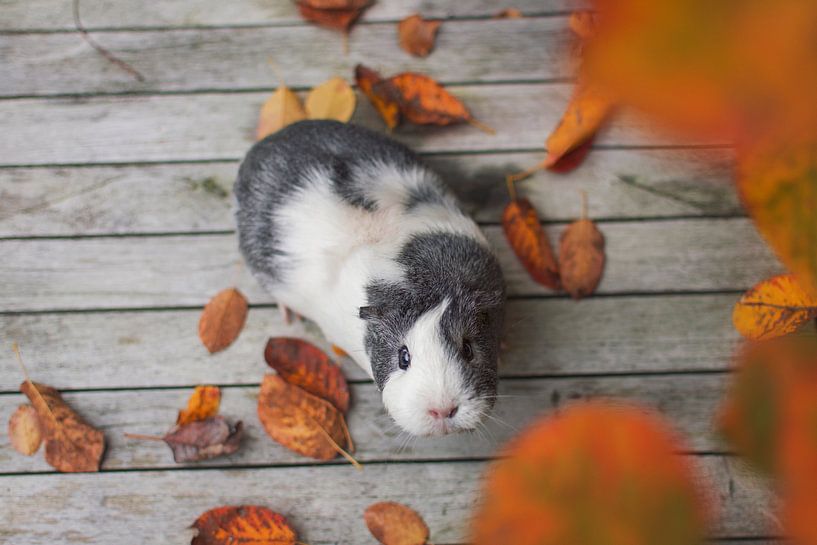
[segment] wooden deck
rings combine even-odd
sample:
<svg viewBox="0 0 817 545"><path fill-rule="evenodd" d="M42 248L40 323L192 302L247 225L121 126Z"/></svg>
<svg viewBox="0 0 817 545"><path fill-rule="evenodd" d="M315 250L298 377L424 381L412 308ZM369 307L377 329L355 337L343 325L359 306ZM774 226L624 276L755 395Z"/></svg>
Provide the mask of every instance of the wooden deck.
<svg viewBox="0 0 817 545"><path fill-rule="evenodd" d="M723 505L715 542L766 544L778 533L768 522L768 493L745 479L709 425L728 379L729 356L738 339L730 324L731 307L739 292L781 268L744 215L729 181L731 149L708 142L680 142L658 133L640 118L624 114L600 135L584 166L568 175L541 174L519 186L547 219L553 238L579 212L577 188L588 190L591 212L607 238L608 267L597 295L578 303L532 284L505 245L498 222L506 198L502 175L539 161L543 139L559 118L571 88L569 66L561 59L570 0L519 0L513 3L530 17L519 20L490 20L501 6L486 0L443 2L379 0L352 34L345 57L338 34L303 24L291 2L284 0L171 0L134 4L127 0L82 0L83 19L95 38L146 75L140 83L95 53L75 32L68 0L0 0L0 294L0 414L4 420L24 398L17 392L21 378L6 341L21 343L31 375L66 392L66 398L106 434L109 447L100 474L56 474L38 455L28 459L12 451L4 433L0 438L0 544L170 544L189 543L190 525L202 511L222 504L259 503L286 514L310 545L375 543L362 522L362 510L373 501L395 499L415 506L428 521L434 544L463 544L481 471L496 449L514 430L490 424L488 438L470 435L416 441L405 447L383 410L374 387L354 365L344 365L354 393L349 423L364 470L360 473L343 461L316 464L277 445L264 434L254 414L258 383L266 368L260 353L270 335L318 336L309 324L284 325L267 297L244 271L238 283L253 305L245 330L233 348L211 357L196 339L196 323L203 303L235 278L238 258L229 195L239 159L251 144L259 106L276 82L266 60L272 56L291 87L303 90L336 74L349 78L359 61L392 73L413 68L440 79L498 134L493 137L467 126L446 129L403 127L394 135L418 150L445 176L498 249L509 282L509 328L502 368L500 418L518 427L572 399L601 395L641 401L664 412L688 437L692 457L711 478ZM237 455L188 466L174 464L165 445L125 440L123 432L161 434L172 422L193 386L202 382L223 385L223 414L246 421L247 439ZM394 22L415 11L446 18L434 53L426 60L412 59L397 47ZM383 124L362 97L354 122L383 130Z"/></svg>

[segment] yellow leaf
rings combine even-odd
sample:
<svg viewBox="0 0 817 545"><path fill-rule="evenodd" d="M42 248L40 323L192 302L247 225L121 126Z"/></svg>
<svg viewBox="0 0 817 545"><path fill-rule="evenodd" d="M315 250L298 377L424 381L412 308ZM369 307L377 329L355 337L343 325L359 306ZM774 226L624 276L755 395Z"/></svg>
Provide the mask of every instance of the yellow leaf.
<svg viewBox="0 0 817 545"><path fill-rule="evenodd" d="M350 85L343 78L335 77L312 89L307 97L305 105L306 112L308 119L331 119L343 122L348 122L354 113L356 105L356 96Z"/></svg>
<svg viewBox="0 0 817 545"><path fill-rule="evenodd" d="M733 325L745 337L756 340L770 339L793 332L801 325L817 316L817 297L805 290L797 281L793 275L780 275L762 281L746 292L736 304L733 311Z"/></svg>
<svg viewBox="0 0 817 545"><path fill-rule="evenodd" d="M177 425L182 425L197 421L201 421L217 415L219 409L221 396L219 387L215 386L197 386L188 401L187 408L178 412Z"/></svg>
<svg viewBox="0 0 817 545"><path fill-rule="evenodd" d="M294 92L284 85L281 85L267 100L263 105L260 112L256 135L256 139L260 140L286 126L306 118L306 114L299 98Z"/></svg>

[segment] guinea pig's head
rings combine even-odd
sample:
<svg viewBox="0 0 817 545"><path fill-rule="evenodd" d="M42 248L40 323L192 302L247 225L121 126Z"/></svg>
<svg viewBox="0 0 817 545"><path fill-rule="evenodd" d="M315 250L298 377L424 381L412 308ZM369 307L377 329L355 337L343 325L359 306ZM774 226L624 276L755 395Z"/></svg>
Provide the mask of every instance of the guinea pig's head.
<svg viewBox="0 0 817 545"><path fill-rule="evenodd" d="M393 285L386 303L360 309L360 317L366 321L366 347L370 357L374 378L382 394L384 405L395 422L408 433L421 436L436 436L476 428L492 408L496 398L498 353L504 309L504 292L490 294L477 291L464 291L432 301L424 301Z"/></svg>

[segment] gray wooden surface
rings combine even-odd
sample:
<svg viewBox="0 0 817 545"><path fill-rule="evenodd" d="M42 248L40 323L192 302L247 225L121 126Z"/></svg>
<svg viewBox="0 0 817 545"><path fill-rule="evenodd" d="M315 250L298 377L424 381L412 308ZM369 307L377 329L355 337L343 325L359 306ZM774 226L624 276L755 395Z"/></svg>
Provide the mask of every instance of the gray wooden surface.
<svg viewBox="0 0 817 545"><path fill-rule="evenodd" d="M352 33L344 56L339 34L303 24L293 3L285 0L173 0L135 4L122 0L82 0L83 20L99 40L147 76L138 83L90 49L74 32L70 1L0 0L0 216L0 383L0 414L4 421L24 398L17 390L22 379L8 347L11 339L21 343L31 375L66 392L66 399L106 434L109 446L101 474L59 475L38 456L27 458L12 451L4 435L0 443L0 543L30 544L187 543L190 523L204 510L226 503L260 503L287 514L309 544L374 544L362 522L362 510L373 501L395 499L415 506L428 521L434 544L463 543L481 473L500 445L526 423L578 399L600 396L639 402L664 414L687 439L686 455L713 481L722 512L712 537L716 542L765 544L781 533L771 519L768 491L743 470L712 431L738 338L730 322L731 307L743 289L781 268L747 220L731 185L731 149L717 142L692 141L661 131L633 112L623 112L600 134L584 165L568 175L541 173L518 186L540 211L553 241L578 213L578 189L590 194L590 211L607 238L608 265L598 295L578 303L531 283L506 246L498 222L507 198L502 177L542 160L544 139L561 114L572 88L566 15L576 3L565 0L521 0L510 7L482 0L451 2L379 0ZM324 465L294 455L266 437L255 417L256 390L266 368L261 351L268 336L293 335L324 344L310 322L284 325L271 301L240 266L233 231L231 186L240 158L252 142L258 107L277 83L267 61L271 56L289 85L301 91L335 74L347 77L360 61L389 73L416 69L441 79L483 121L498 130L494 137L469 126L445 128L400 127L393 136L413 147L448 181L499 253L509 284L508 323L497 417L482 434L406 442L382 409L375 388L352 362L342 362L354 396L349 422L365 470L358 472L339 459ZM247 442L238 454L198 464L176 465L164 445L125 439L124 432L160 434L167 430L194 384L222 384L224 415L247 422ZM231 349L211 357L197 340L196 327L201 305L218 290L236 281L253 303L246 328ZM444 19L436 52L423 61L409 57L396 46L395 21L417 10ZM362 96L354 121L383 131L383 124ZM520 8L529 18L499 21L489 18L503 7Z"/></svg>

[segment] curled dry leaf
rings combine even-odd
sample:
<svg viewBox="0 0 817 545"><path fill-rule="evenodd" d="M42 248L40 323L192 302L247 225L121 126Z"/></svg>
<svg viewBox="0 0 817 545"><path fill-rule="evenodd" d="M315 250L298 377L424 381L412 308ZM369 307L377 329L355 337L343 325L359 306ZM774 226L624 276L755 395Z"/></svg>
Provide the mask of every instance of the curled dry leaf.
<svg viewBox="0 0 817 545"><path fill-rule="evenodd" d="M349 406L349 390L347 382L340 369L321 349L306 341L295 338L270 338L265 348L264 357L269 366L276 370L281 377L289 383L295 385L312 394L332 403L340 412L346 413Z"/></svg>
<svg viewBox="0 0 817 545"><path fill-rule="evenodd" d="M350 85L343 78L334 77L312 89L308 95L305 104L306 116L310 119L331 119L343 122L348 122L354 113L356 105L356 96Z"/></svg>
<svg viewBox="0 0 817 545"><path fill-rule="evenodd" d="M191 526L197 530L197 534L192 540L191 545L235 545L241 543L249 545L295 545L297 541L297 534L283 516L264 507L251 505L243 506L226 506L212 509L202 514Z"/></svg>
<svg viewBox="0 0 817 545"><path fill-rule="evenodd" d="M434 47L437 33L442 21L428 20L423 19L418 13L404 18L398 25L398 34L400 47L405 51L412 55L419 57L425 57L429 55Z"/></svg>
<svg viewBox="0 0 817 545"><path fill-rule="evenodd" d="M25 380L19 389L28 397L37 413L40 428L45 440L45 459L53 467L61 472L98 472L105 447L105 442L103 433L89 425L66 404L57 390L49 386Z"/></svg>
<svg viewBox="0 0 817 545"><path fill-rule="evenodd" d="M244 426L240 420L232 427L223 416L215 416L204 420L194 421L183 425L177 426L162 438L172 451L176 463L194 462L216 457L235 453L239 448Z"/></svg>
<svg viewBox="0 0 817 545"><path fill-rule="evenodd" d="M796 331L803 324L817 317L817 296L803 288L793 274L773 276L759 283L746 292L735 305L732 316L734 327L745 337L755 340L769 339Z"/></svg>
<svg viewBox="0 0 817 545"><path fill-rule="evenodd" d="M303 18L318 25L348 32L352 26L369 6L373 4L375 0L296 0L299 10Z"/></svg>
<svg viewBox="0 0 817 545"><path fill-rule="evenodd" d="M13 448L22 454L30 456L37 452L42 442L42 436L38 417L36 411L32 405L28 404L21 404L11 416L8 423L8 434L10 442Z"/></svg>
<svg viewBox="0 0 817 545"><path fill-rule="evenodd" d="M256 134L256 139L260 140L295 122L306 119L306 113L298 96L285 85L280 85L264 103L260 111Z"/></svg>
<svg viewBox="0 0 817 545"><path fill-rule="evenodd" d="M228 347L239 335L244 325L248 311L248 304L246 299L240 291L235 288L230 288L220 292L210 300L204 308L199 323L199 337L210 353L218 352Z"/></svg>
<svg viewBox="0 0 817 545"><path fill-rule="evenodd" d="M321 460L331 460L339 453L339 449L347 449L349 445L347 428L342 414L332 404L309 393L297 386L288 383L279 376L269 374L264 376L258 401L258 415L267 433L275 440L284 446L300 454Z"/></svg>
<svg viewBox="0 0 817 545"><path fill-rule="evenodd" d="M588 536L602 536L611 544L648 545L670 542L675 545L696 545L703 543L712 519L711 502L703 476L697 473L687 457L678 456L686 447L664 421L644 408L596 401L572 405L555 416L539 420L525 430L508 445L500 460L491 465L485 478L480 507L472 520L472 543L479 545L511 544L518 545L536 545L544 543L594 543ZM667 528L674 528L671 538L667 537Z"/></svg>
<svg viewBox="0 0 817 545"><path fill-rule="evenodd" d="M547 155L543 163L544 168L551 168L563 157L593 137L612 112L614 102L608 95L596 86L586 83L579 83L574 91L566 110L553 132L548 137L545 144Z"/></svg>
<svg viewBox="0 0 817 545"><path fill-rule="evenodd" d="M364 513L364 519L370 531L378 541L384 545L426 545L429 538L429 529L420 515L412 509L402 504L394 502L379 502L369 506Z"/></svg>
<svg viewBox="0 0 817 545"><path fill-rule="evenodd" d="M559 268L562 287L575 299L580 299L594 292L601 278L605 262L605 242L604 237L593 222L586 217L587 213L586 197L583 193L582 218L569 225L562 235L560 243L559 260Z"/></svg>
<svg viewBox="0 0 817 545"><path fill-rule="evenodd" d="M400 122L400 107L397 101L397 97L393 96L395 91L390 87L383 84L383 80L379 73L362 65L358 64L355 68L355 79L358 86L367 97L383 119L390 130L394 129Z"/></svg>
<svg viewBox="0 0 817 545"><path fill-rule="evenodd" d="M197 386L188 401L187 408L179 411L176 424L181 425L187 424L191 422L204 420L217 415L219 409L221 397L220 389L216 386Z"/></svg>
<svg viewBox="0 0 817 545"><path fill-rule="evenodd" d="M561 287L558 265L554 256L549 240L541 225L535 209L527 199L514 199L506 207L503 213L502 222L504 233L511 247L531 277L538 283L555 290Z"/></svg>

